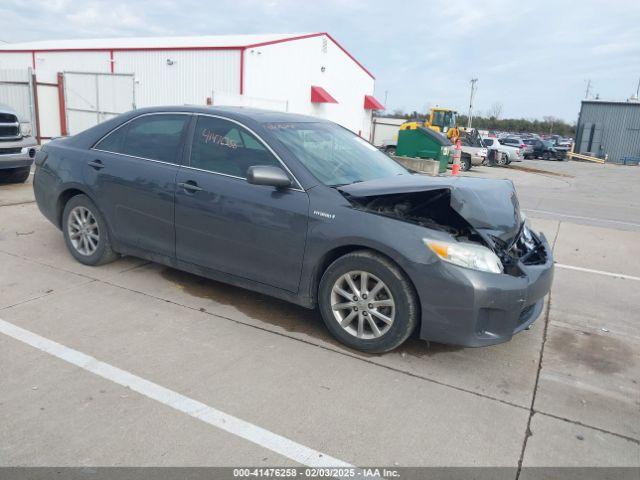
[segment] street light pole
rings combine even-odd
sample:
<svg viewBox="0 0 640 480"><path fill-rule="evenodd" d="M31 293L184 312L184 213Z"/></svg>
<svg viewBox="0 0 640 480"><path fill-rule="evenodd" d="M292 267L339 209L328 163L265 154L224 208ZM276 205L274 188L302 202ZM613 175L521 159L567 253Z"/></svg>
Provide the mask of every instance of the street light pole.
<svg viewBox="0 0 640 480"><path fill-rule="evenodd" d="M473 106L473 102L475 94L477 87L478 78L472 78L470 81L471 86L470 99L468 118L467 127L468 128L470 129L472 125Z"/></svg>

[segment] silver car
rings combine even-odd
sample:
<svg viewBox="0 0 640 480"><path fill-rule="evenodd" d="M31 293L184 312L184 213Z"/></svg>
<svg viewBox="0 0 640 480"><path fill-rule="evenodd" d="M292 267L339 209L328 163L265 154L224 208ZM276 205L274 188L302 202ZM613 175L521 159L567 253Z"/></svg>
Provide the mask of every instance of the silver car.
<svg viewBox="0 0 640 480"><path fill-rule="evenodd" d="M36 141L31 135L31 129L29 124L20 122L17 112L7 105L0 104L0 181L12 183L21 183L27 180L29 176L31 167L36 153Z"/></svg>

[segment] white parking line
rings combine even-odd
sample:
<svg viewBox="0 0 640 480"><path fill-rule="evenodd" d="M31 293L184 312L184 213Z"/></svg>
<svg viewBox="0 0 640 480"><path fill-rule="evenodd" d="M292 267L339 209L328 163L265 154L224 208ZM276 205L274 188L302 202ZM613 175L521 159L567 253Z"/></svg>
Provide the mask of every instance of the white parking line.
<svg viewBox="0 0 640 480"><path fill-rule="evenodd" d="M93 357L38 335L32 332L0 319L0 332L8 336L115 383L127 387L145 396L206 423L291 459L300 464L311 467L353 467L350 464L317 451L270 431L221 411L121 369L100 361Z"/></svg>
<svg viewBox="0 0 640 480"><path fill-rule="evenodd" d="M582 216L569 214L565 214L557 212L551 211L531 209L526 209L525 207L524 211L527 212L539 213L544 214L562 217L593 221L599 222L612 223L629 226L640 227L640 223L627 222L623 221L594 217Z"/></svg>
<svg viewBox="0 0 640 480"><path fill-rule="evenodd" d="M596 274L618 278L630 280L640 281L640 277L611 272L604 271L586 268L568 265L563 264L559 263L555 263L555 267L562 268L572 270L579 271Z"/></svg>

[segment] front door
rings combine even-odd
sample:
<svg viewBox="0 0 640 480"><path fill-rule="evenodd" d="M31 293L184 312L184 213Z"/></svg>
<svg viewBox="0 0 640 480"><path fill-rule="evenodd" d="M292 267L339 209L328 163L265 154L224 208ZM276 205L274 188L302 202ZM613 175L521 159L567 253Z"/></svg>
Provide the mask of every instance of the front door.
<svg viewBox="0 0 640 480"><path fill-rule="evenodd" d="M309 196L299 187L284 189L249 184L246 180L247 168L254 165L282 166L272 152L254 135L236 122L218 117L203 115L198 117L193 135L189 165L178 170L175 210L176 240L176 255L179 260L293 292L298 290L306 237Z"/></svg>
<svg viewBox="0 0 640 480"><path fill-rule="evenodd" d="M116 240L129 246L154 254L175 257L174 211L175 181L182 155L184 140L191 115L168 113L142 115L122 126L105 137L90 151L85 168L85 179L105 216Z"/></svg>

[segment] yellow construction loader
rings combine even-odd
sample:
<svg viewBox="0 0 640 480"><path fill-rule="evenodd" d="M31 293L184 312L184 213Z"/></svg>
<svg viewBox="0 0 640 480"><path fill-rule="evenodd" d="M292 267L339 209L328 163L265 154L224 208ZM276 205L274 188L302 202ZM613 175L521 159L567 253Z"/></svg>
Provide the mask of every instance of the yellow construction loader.
<svg viewBox="0 0 640 480"><path fill-rule="evenodd" d="M400 130L415 129L422 127L428 128L445 135L453 144L459 138L460 132L457 126L457 112L447 108L434 107L430 109L428 117L424 122L412 121L408 121L401 125Z"/></svg>

